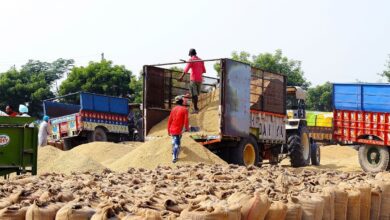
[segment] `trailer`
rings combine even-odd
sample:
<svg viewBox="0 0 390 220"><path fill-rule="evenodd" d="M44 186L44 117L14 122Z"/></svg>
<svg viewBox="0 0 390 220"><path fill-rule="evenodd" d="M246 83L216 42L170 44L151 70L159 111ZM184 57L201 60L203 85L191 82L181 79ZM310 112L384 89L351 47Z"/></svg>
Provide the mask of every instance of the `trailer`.
<svg viewBox="0 0 390 220"><path fill-rule="evenodd" d="M128 132L133 128L129 128L129 123L128 119L129 113L129 104L127 98L121 98L85 92L80 92L46 100L43 103L44 109L44 113L50 117L49 123L51 127L51 133L50 137L51 143L56 146L61 146L65 151L80 144L96 141L108 141L115 142L132 140L133 136Z"/></svg>
<svg viewBox="0 0 390 220"><path fill-rule="evenodd" d="M342 144L351 144L359 146L359 162L364 171L377 172L390 169L389 157L390 135L390 84L368 84L333 84L334 128L334 132L333 136L336 141Z"/></svg>
<svg viewBox="0 0 390 220"><path fill-rule="evenodd" d="M31 117L16 117L0 116L0 176L6 176L12 173L20 174L29 173L33 175L37 175L37 160L38 130L33 123L35 119Z"/></svg>
<svg viewBox="0 0 390 220"><path fill-rule="evenodd" d="M319 112L307 111L306 113L307 125L308 130L311 138L317 142L317 143L326 144L332 144L333 142L333 112Z"/></svg>
<svg viewBox="0 0 390 220"><path fill-rule="evenodd" d="M263 165L267 159L269 163L275 164L281 161L285 155L289 155L293 166L307 165L304 159L304 149L297 134L291 133L294 138L289 138L288 144L286 128L287 119L286 112L286 76L281 74L273 73L252 67L248 64L228 59L216 59L212 60L203 60L203 62L216 62L222 67L218 77L205 76L199 102L200 109L206 108L211 101L218 102L218 114L211 116L210 120L218 120L218 132L202 134L202 130L208 130L204 127L199 127L196 134L192 134L192 138L214 152L227 162L243 165ZM143 70L144 82L143 104L144 108L144 132L146 137L153 126L154 126L169 116L171 110L174 106L174 96L185 94L188 90L189 78L187 74L184 83L178 80L181 73L175 68L168 68L173 65L183 65L188 62L148 65L144 66Z"/></svg>

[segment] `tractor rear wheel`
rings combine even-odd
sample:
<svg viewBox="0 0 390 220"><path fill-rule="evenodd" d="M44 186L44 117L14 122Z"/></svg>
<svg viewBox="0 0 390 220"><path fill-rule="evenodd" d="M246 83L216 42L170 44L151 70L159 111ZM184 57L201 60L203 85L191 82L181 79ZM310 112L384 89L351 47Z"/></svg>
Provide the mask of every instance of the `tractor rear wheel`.
<svg viewBox="0 0 390 220"><path fill-rule="evenodd" d="M359 162L363 170L367 172L378 172L387 170L389 168L390 164L389 159L390 161L389 149L386 147L373 146L365 145L366 146L361 146L359 149Z"/></svg>
<svg viewBox="0 0 390 220"><path fill-rule="evenodd" d="M311 164L317 166L321 165L320 164L320 154L321 156L320 150L320 146L317 145L313 139L311 142Z"/></svg>
<svg viewBox="0 0 390 220"><path fill-rule="evenodd" d="M234 150L233 162L240 165L248 166L252 165L256 165L260 162L259 161L260 158L258 145L254 137L248 137L250 138L245 138L241 140L238 144L238 145Z"/></svg>

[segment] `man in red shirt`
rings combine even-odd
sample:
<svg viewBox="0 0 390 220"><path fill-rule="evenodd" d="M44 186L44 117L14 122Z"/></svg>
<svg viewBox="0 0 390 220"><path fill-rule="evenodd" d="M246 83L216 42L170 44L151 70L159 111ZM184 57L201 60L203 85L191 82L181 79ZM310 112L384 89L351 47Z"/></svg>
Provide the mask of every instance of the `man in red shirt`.
<svg viewBox="0 0 390 220"><path fill-rule="evenodd" d="M190 49L189 54L190 58L185 68L181 77L180 76L180 80L181 82L183 78L186 73L191 69L190 80L190 88L189 86L190 93L192 97L192 101L194 106L194 109L193 113L197 113L199 110L197 105L198 101L198 96L199 96L201 92L201 88L203 80L203 76L202 78L203 73L206 73L206 71L204 63L198 56L197 58L197 53L195 49ZM195 61L200 61L198 62L193 62Z"/></svg>
<svg viewBox="0 0 390 220"><path fill-rule="evenodd" d="M181 136L183 132L183 128L185 128L185 131L189 131L189 124L188 113L187 108L183 106L183 100L182 96L178 96L174 98L177 105L171 111L168 122L168 127L167 127L169 136L172 136L172 147L173 163L177 162L179 151L180 153L180 146Z"/></svg>
<svg viewBox="0 0 390 220"><path fill-rule="evenodd" d="M7 105L6 108L6 112L8 115L8 116L12 117L16 117L18 114L18 112L15 112L13 106L9 105Z"/></svg>

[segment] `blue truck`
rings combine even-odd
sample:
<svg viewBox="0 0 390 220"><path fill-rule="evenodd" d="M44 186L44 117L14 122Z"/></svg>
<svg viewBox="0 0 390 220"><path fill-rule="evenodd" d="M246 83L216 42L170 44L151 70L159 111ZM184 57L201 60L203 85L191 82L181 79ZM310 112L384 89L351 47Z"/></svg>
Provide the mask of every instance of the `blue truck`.
<svg viewBox="0 0 390 220"><path fill-rule="evenodd" d="M356 145L359 147L359 162L364 171L377 172L390 169L390 91L390 84L373 84L365 83L358 84L354 83L350 84L339 84L333 84L333 105L334 109L333 116L333 139L340 143Z"/></svg>
<svg viewBox="0 0 390 220"><path fill-rule="evenodd" d="M116 142L130 140L138 140L137 134L138 132L135 126L134 117L129 117L131 114L128 99L90 93L84 92L80 92L45 100L43 103L44 109L44 113L50 117L49 123L51 127L50 144L60 146L65 150L69 149L80 144L96 141L107 141ZM74 100L71 104L65 100ZM74 104L76 99L76 104Z"/></svg>

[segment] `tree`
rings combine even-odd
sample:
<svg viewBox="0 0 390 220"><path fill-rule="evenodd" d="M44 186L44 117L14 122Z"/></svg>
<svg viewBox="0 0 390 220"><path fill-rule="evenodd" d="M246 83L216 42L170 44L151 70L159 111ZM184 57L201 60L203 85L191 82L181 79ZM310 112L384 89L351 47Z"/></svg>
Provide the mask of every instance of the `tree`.
<svg viewBox="0 0 390 220"><path fill-rule="evenodd" d="M20 103L21 104L29 103L29 114L32 116L42 116L42 100L53 97L54 95L51 88L55 80L60 79L66 71L68 71L74 60L58 59L52 63L37 61L39 60L30 60L18 70L16 68L12 68L4 73L0 74L0 106L3 110L8 103L16 107L16 111Z"/></svg>
<svg viewBox="0 0 390 220"><path fill-rule="evenodd" d="M382 73L381 75L384 77L386 77L388 82L390 82L390 54L387 56L389 56L386 64L385 65L385 69Z"/></svg>
<svg viewBox="0 0 390 220"><path fill-rule="evenodd" d="M133 93L131 96L132 97L131 100L133 103L142 103L143 99L143 78L142 74L137 78L136 76L132 76L131 79L130 86L130 90L134 92Z"/></svg>
<svg viewBox="0 0 390 220"><path fill-rule="evenodd" d="M329 81L325 83L312 88L309 88L308 91L306 103L307 107L308 110L325 111L332 111L332 85Z"/></svg>
<svg viewBox="0 0 390 220"><path fill-rule="evenodd" d="M74 67L69 74L66 80L64 80L60 86L59 93L61 95L65 95L71 93L82 91L121 97L131 97L134 91L130 88L131 79L135 79L135 77L132 77L132 72L128 70L123 66L113 65L112 61L103 60L99 62L91 62L85 67Z"/></svg>
<svg viewBox="0 0 390 220"><path fill-rule="evenodd" d="M266 71L285 74L287 77L287 86L300 86L306 90L310 85L310 81L309 83L304 77L304 73L301 67L301 61L293 60L294 59L289 59L282 54L282 50L276 50L274 54L270 53L260 53L259 55L255 55L251 56L248 52L243 51L238 53L239 52L234 51L231 56L233 60L241 61L242 62L247 63L257 68L262 69ZM220 70L220 64L216 63L214 66L215 69L219 74Z"/></svg>

